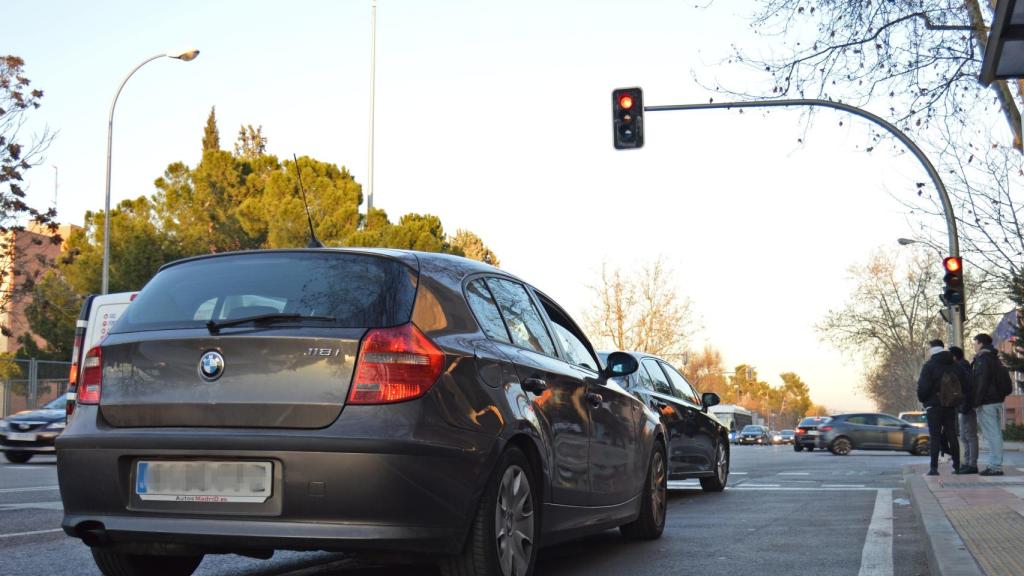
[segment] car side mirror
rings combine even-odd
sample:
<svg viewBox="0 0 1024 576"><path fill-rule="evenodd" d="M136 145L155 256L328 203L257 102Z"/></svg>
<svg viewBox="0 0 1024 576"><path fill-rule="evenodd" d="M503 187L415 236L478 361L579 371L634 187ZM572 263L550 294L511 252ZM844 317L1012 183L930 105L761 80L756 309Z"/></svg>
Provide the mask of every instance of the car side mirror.
<svg viewBox="0 0 1024 576"><path fill-rule="evenodd" d="M605 368L601 372L602 377L606 379L609 378L627 376L636 372L639 368L639 363L632 355L622 352L614 352L608 355Z"/></svg>
<svg viewBox="0 0 1024 576"><path fill-rule="evenodd" d="M704 392L701 397L702 404L705 409L720 404L721 402L720 396L716 393L712 392Z"/></svg>

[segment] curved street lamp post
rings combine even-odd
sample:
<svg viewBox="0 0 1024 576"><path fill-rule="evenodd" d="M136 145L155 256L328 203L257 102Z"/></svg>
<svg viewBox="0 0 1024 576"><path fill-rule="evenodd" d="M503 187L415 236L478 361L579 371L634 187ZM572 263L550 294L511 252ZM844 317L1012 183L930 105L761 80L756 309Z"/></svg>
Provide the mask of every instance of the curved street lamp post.
<svg viewBox="0 0 1024 576"><path fill-rule="evenodd" d="M102 266L102 294L108 294L109 278L110 232L111 167L112 147L112 133L114 113L118 98L128 80L144 65L154 60L164 57L168 57L184 61L191 61L198 56L199 50L192 49L181 52L165 53L157 54L146 59L131 70L118 87L110 107L108 119L108 130L106 164L105 190L104 223L103 257Z"/></svg>

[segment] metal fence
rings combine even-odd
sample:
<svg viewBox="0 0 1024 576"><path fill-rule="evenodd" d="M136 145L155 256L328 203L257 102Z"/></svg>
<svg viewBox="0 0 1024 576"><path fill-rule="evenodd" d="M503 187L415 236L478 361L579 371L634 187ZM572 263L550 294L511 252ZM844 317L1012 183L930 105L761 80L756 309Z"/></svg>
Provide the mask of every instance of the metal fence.
<svg viewBox="0 0 1024 576"><path fill-rule="evenodd" d="M67 362L27 359L11 360L14 368L8 371L8 378L0 380L0 416L6 416L24 410L36 409L55 399L66 392L71 363Z"/></svg>

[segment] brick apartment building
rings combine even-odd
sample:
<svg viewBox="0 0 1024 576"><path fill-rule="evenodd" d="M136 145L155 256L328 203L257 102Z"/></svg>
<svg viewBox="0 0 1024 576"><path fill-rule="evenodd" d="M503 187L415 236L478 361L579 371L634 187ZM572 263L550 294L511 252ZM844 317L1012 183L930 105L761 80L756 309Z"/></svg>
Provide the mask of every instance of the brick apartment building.
<svg viewBox="0 0 1024 576"><path fill-rule="evenodd" d="M80 227L73 225L59 225L57 232L63 240L60 244L53 244L49 229L32 221L25 230L8 232L0 243L6 250L0 256L0 269L4 272L0 281L0 293L3 301L9 301L5 309L0 312L0 324L6 328L5 333L0 333L0 353L13 353L19 349L18 338L29 329L24 309L31 303L31 296L19 292L26 279L38 277L47 269L47 262L55 262L66 248L66 242L72 232ZM19 273L16 277L12 273L16 262Z"/></svg>

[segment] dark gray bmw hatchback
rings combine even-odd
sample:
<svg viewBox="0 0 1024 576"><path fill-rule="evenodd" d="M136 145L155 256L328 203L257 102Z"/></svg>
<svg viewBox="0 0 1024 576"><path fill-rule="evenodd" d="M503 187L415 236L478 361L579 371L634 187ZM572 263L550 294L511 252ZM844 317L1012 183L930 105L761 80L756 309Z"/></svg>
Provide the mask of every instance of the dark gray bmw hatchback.
<svg viewBox="0 0 1024 576"><path fill-rule="evenodd" d="M631 355L612 353L603 369L585 335L555 302L529 285L491 266L452 256L388 250L313 249L235 253L188 259L165 265L137 297L100 346L88 351L79 376L76 405L57 447L64 531L88 544L105 575L190 575L208 552L267 557L276 549L411 552L435 558L446 575L530 575L539 546L618 526L629 537L658 538L665 524L666 463L665 432L657 414L609 379L633 373L639 365Z"/></svg>

